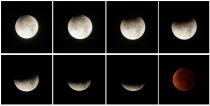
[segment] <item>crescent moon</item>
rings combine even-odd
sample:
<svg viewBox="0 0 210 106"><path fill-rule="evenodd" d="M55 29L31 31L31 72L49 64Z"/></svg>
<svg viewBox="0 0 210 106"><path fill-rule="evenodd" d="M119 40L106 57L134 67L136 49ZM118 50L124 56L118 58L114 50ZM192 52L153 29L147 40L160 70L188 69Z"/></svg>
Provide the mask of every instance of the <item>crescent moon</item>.
<svg viewBox="0 0 210 106"><path fill-rule="evenodd" d="M134 40L138 39L144 34L146 26L145 27L145 23L143 19L144 18L138 17L130 19L124 19L121 21L120 28L122 35L126 38L130 40Z"/></svg>
<svg viewBox="0 0 210 106"><path fill-rule="evenodd" d="M84 15L77 15L79 16L75 16L70 19L68 23L68 30L71 36L76 39L84 39L88 37L91 33L92 31L92 26L93 28L91 20L86 16Z"/></svg>
<svg viewBox="0 0 210 106"><path fill-rule="evenodd" d="M39 75L35 76L31 78L23 80L14 80L14 83L15 85L20 91L27 92L33 91L38 85L39 83L39 76L37 76Z"/></svg>
<svg viewBox="0 0 210 106"><path fill-rule="evenodd" d="M144 88L145 84L146 83L134 85L126 84L121 83L122 87L128 91L138 91Z"/></svg>
<svg viewBox="0 0 210 106"><path fill-rule="evenodd" d="M178 38L182 40L187 40L193 37L195 34L197 30L197 24L195 19L191 19L191 20L183 22L172 22L171 28L174 35Z"/></svg>
<svg viewBox="0 0 210 106"><path fill-rule="evenodd" d="M83 91L87 89L90 85L91 84L91 80L88 80L88 81L76 83L77 82L68 82L69 87L74 90L77 91Z"/></svg>
<svg viewBox="0 0 210 106"><path fill-rule="evenodd" d="M33 16L29 15L22 15L24 16L20 16L17 20L15 24L15 28L16 32L20 37L25 39L29 39L35 36L38 31L38 28L39 26L37 21Z"/></svg>

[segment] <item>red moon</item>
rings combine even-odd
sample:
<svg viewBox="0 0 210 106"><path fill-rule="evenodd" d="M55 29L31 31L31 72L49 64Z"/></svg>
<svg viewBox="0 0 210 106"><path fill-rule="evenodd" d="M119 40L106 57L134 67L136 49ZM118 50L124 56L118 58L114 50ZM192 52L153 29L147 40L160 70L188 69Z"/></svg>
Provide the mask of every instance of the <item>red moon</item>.
<svg viewBox="0 0 210 106"><path fill-rule="evenodd" d="M194 73L191 69L187 68L181 68L177 70L176 71L173 76L173 83L176 89L180 90L181 91L187 91L191 90L194 86L196 81L196 78Z"/></svg>

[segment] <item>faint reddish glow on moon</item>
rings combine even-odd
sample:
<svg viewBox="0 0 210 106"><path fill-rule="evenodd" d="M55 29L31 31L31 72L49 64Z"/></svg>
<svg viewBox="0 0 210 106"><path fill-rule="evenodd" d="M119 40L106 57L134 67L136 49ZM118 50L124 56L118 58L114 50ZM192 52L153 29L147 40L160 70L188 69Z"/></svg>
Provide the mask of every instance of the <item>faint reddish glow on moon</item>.
<svg viewBox="0 0 210 106"><path fill-rule="evenodd" d="M179 69L174 73L173 78L173 83L175 88L181 91L188 91L192 89L195 85L196 81L196 77L194 73L191 69L187 68L181 68Z"/></svg>

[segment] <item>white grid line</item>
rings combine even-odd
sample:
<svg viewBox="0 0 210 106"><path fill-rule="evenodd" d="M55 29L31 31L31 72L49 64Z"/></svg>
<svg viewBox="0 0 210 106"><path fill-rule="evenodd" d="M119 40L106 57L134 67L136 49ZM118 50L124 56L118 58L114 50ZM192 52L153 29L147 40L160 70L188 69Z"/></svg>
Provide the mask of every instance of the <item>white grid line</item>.
<svg viewBox="0 0 210 106"><path fill-rule="evenodd" d="M210 26L210 0L209 2L209 26ZM209 51L210 49L210 32L209 33ZM210 80L210 64L209 66L209 82ZM210 50L209 52L209 65L210 63ZM209 103L210 101L210 90L209 92ZM209 83L209 90L210 88L210 81ZM210 27L209 27L209 31L210 31Z"/></svg>
<svg viewBox="0 0 210 106"><path fill-rule="evenodd" d="M105 105L107 105L107 7L108 9L107 5L107 1L105 1Z"/></svg>
<svg viewBox="0 0 210 106"><path fill-rule="evenodd" d="M158 21L158 27L157 25L158 29L158 55L157 53L158 59L158 63L157 61L158 65L158 76L156 77L158 77L157 81L158 79L157 83L158 81L158 86L157 90L158 96L157 94L158 98L157 96L158 102L157 103L159 106L159 0L158 2L158 18L157 23Z"/></svg>
<svg viewBox="0 0 210 106"><path fill-rule="evenodd" d="M53 55L54 51L54 1L52 1L52 104L54 104L54 53Z"/></svg>

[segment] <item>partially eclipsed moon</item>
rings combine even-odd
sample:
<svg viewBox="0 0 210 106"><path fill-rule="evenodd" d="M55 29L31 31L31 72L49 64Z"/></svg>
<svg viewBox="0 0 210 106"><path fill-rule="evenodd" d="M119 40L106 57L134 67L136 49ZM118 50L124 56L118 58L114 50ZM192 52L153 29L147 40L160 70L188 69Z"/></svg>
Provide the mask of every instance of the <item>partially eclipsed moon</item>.
<svg viewBox="0 0 210 106"><path fill-rule="evenodd" d="M172 22L171 28L174 35L178 38L182 40L187 40L193 37L195 34L197 30L197 24L195 19L191 19L191 20L183 22Z"/></svg>
<svg viewBox="0 0 210 106"><path fill-rule="evenodd" d="M92 30L92 23L91 21L87 16L83 15L77 15L79 16L75 16L70 19L68 25L68 30L71 36L76 39L84 39L86 38L91 34Z"/></svg>
<svg viewBox="0 0 210 106"><path fill-rule="evenodd" d="M138 17L129 19L124 19L121 21L120 28L121 32L124 37L130 40L134 40L138 39L144 34L146 26L145 27L145 23L144 21L141 17Z"/></svg>
<svg viewBox="0 0 210 106"><path fill-rule="evenodd" d="M31 78L22 80L17 80L19 79L14 80L15 86L20 90L24 92L28 92L33 90L38 86L39 80L39 76L37 76L39 75L35 76Z"/></svg>
<svg viewBox="0 0 210 106"><path fill-rule="evenodd" d="M35 36L38 30L38 23L37 21L33 16L29 15L22 15L24 16L20 16L17 20L15 25L15 29L17 33L20 37L25 39L29 39Z"/></svg>
<svg viewBox="0 0 210 106"><path fill-rule="evenodd" d="M68 82L69 87L74 90L77 91L83 91L87 89L90 85L91 84L91 80L87 80L89 81L81 82Z"/></svg>
<svg viewBox="0 0 210 106"><path fill-rule="evenodd" d="M127 90L130 91L138 91L144 88L145 84L146 83L134 85L129 84L125 84L121 83L122 87Z"/></svg>

